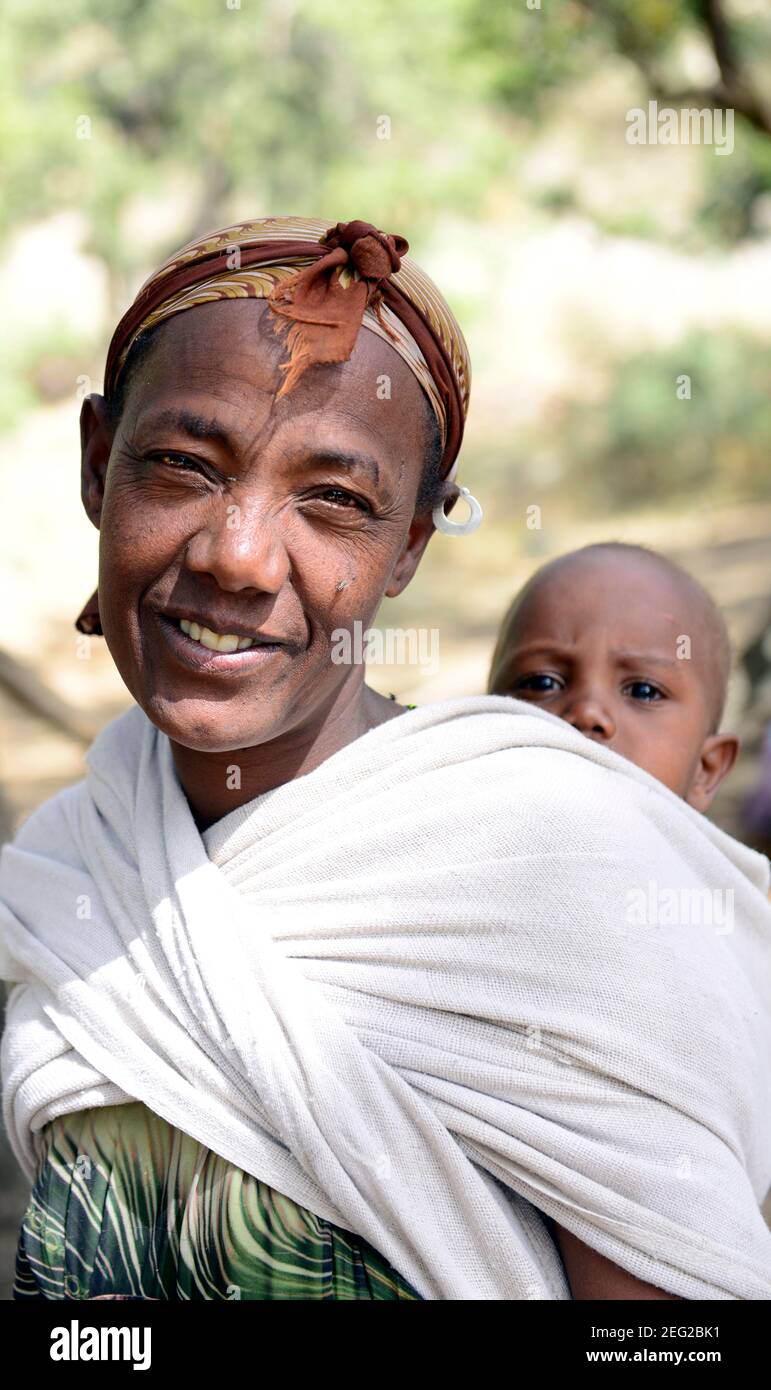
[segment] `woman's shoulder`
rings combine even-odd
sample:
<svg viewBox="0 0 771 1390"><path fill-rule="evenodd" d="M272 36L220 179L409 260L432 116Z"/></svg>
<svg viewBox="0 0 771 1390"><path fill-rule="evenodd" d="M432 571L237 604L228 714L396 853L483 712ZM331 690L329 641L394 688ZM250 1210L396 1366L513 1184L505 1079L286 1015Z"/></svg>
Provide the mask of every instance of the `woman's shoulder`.
<svg viewBox="0 0 771 1390"><path fill-rule="evenodd" d="M93 742L86 755L87 770L84 776L62 788L30 812L21 823L5 847L42 855L66 863L77 864L78 823L84 807L90 800L92 779L105 775L103 769L116 771L118 750L122 750L122 759L135 767L138 762L138 746L149 725L147 718L138 706L134 706L106 725Z"/></svg>
<svg viewBox="0 0 771 1390"><path fill-rule="evenodd" d="M489 756L499 750L528 749L549 749L593 758L600 745L594 744L588 751L586 737L557 716L530 703L507 696L489 695L454 696L422 703L413 708L409 721L401 721L405 735L409 732L422 733L428 742L433 738L439 748L442 740L469 758ZM599 748L600 760L618 761L617 756Z"/></svg>
<svg viewBox="0 0 771 1390"><path fill-rule="evenodd" d="M436 769L441 777L446 767L448 792L462 793L461 832L482 818L495 848L512 852L597 853L598 863L614 857L632 870L668 864L673 873L678 863L698 874L709 863L712 873L723 873L727 861L765 895L769 885L768 860L730 836L646 771L546 711L507 696L471 696L428 704L403 717L425 741L425 765Z"/></svg>
<svg viewBox="0 0 771 1390"><path fill-rule="evenodd" d="M72 815L83 793L86 778L81 779L61 789L34 809L23 819L9 843L19 849L33 853L50 850L52 846L63 844L71 838L70 831Z"/></svg>
<svg viewBox="0 0 771 1390"><path fill-rule="evenodd" d="M487 788L491 795L508 787L515 800L526 788L528 796L538 801L549 798L554 803L570 800L576 788L583 797L593 785L607 792L610 784L621 779L627 786L619 793L634 798L633 784L643 781L649 788L655 781L618 755L597 744L554 715L528 703L504 696L481 695L446 699L421 705L401 722L405 745L418 740L425 750L425 764L455 769L458 777Z"/></svg>
<svg viewBox="0 0 771 1390"><path fill-rule="evenodd" d="M27 919L30 902L47 896L53 889L54 875L60 883L61 877L82 876L84 864L77 831L78 805L85 784L81 781L61 790L34 810L21 823L12 839L3 845L0 851L0 911L7 909ZM3 936L0 929L0 978L9 978Z"/></svg>

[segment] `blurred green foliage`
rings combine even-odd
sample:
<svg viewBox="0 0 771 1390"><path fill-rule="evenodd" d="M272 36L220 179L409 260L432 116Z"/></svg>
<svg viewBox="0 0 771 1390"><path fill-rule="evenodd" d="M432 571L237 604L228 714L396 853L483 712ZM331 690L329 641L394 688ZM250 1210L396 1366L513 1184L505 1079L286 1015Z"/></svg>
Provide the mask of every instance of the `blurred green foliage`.
<svg viewBox="0 0 771 1390"><path fill-rule="evenodd" d="M417 250L440 218L482 222L507 234L524 204L544 221L577 212L610 234L673 241L692 254L759 234L771 207L771 143L749 101L732 158L698 150L700 177L690 212L673 232L665 198L586 200L604 176L608 151L624 150L624 108L654 96L678 105L711 101L720 82L706 0L540 0L383 0L364 0L354 8L317 0L167 0L4 0L5 41L0 51L0 134L5 162L0 237L64 208L82 210L89 232L85 248L109 268L110 311L117 315L149 266L194 235L245 213L311 213L337 220L357 216L397 230L407 227ZM566 405L560 415L560 440L544 425L532 451L546 460L564 453L566 439L587 497L600 495L618 505L670 492L675 481L689 489L765 478L769 353L736 338L690 340L675 351L608 365L608 397L600 406ZM62 326L46 341L7 345L0 358L0 429L41 396L41 379L55 380L57 355L84 352ZM771 90L771 30L755 0L730 7L731 60L743 94ZM581 141L541 186L528 185L528 158L553 128L564 143L578 131ZM485 308L460 284L450 298L466 323ZM672 381L683 371L693 376L693 402L677 401ZM35 370L37 352L51 356L54 367ZM602 93L617 92L609 114ZM498 465L491 455L488 474L494 483Z"/></svg>
<svg viewBox="0 0 771 1390"><path fill-rule="evenodd" d="M771 469L767 466L771 434L771 347L745 335L693 334L666 352L634 354L613 367L604 399L591 405L575 401L560 419L561 432L570 440L572 485L588 509L600 505L621 509L645 503L679 503L691 499L697 507L712 497L771 496Z"/></svg>
<svg viewBox="0 0 771 1390"><path fill-rule="evenodd" d="M367 215L424 229L437 206L468 215L485 215L506 180L512 179L536 129L549 117L554 97L621 55L650 79L683 34L699 32L701 5L695 0L543 0L543 7L473 0L367 0L355 9L318 0L243 0L239 9L224 0L35 0L5 0L5 41L0 58L0 134L5 156L5 191L0 212L0 236L20 221L69 205L87 211L93 229L92 248L121 276L142 261L142 249L121 226L121 211L130 195L161 196L171 179L186 176L193 199L184 233L193 236L216 221L229 197L248 194L255 211L309 211L336 216ZM727 236L742 231L752 199L771 187L769 158L758 139L733 164L728 200L744 214L722 217ZM771 47L771 34L749 18L736 28L737 48L765 73ZM722 224L718 191L708 191L709 226ZM377 139L378 116L391 119L391 140ZM90 138L78 138L78 120L85 115L91 122Z"/></svg>
<svg viewBox="0 0 771 1390"><path fill-rule="evenodd" d="M44 328L28 330L20 337L7 332L0 336L0 434L10 429L30 410L43 401L55 400L70 392L81 363L88 360L91 344L83 334L77 333L67 321L58 318Z"/></svg>

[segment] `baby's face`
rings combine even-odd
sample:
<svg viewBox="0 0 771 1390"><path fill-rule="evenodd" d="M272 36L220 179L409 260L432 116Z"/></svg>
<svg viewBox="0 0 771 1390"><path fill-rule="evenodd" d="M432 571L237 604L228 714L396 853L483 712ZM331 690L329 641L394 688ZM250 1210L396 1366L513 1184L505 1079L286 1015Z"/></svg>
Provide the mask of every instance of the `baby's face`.
<svg viewBox="0 0 771 1390"><path fill-rule="evenodd" d="M516 620L506 660L500 668L495 692L539 705L659 778L665 785L703 811L709 803L700 789L702 753L712 720L714 645L710 667L710 628L688 589L677 578L647 559L607 552L570 556L550 570L524 600Z"/></svg>

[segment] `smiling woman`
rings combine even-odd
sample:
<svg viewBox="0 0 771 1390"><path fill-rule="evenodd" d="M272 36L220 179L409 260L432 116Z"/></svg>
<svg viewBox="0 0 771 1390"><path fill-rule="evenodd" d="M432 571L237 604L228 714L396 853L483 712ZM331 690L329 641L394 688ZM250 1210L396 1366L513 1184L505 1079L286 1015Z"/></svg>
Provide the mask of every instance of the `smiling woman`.
<svg viewBox="0 0 771 1390"><path fill-rule="evenodd" d="M384 594L396 595L408 584L433 528L431 514L461 438L469 373L463 340L448 309L418 270L402 270L403 288L386 288L407 244L356 223L326 233L323 256L294 271L279 260L309 224L273 221L229 229L176 256L150 280L116 332L108 358L105 400L90 398L83 410L84 506L101 533L99 590L80 625L104 633L125 683L149 716L175 743L178 770L187 766L190 741L215 756L246 749L240 769L245 800L267 788L264 745L291 732L292 756L306 771L352 738L401 710L360 685L361 672L351 667L343 684L329 657L332 632L357 620L369 625ZM193 808L201 827L233 808L231 789L212 761L212 794L193 794ZM226 724L214 692L225 674L230 677ZM346 239L358 250L350 268L347 263ZM374 330L356 336L354 318ZM287 342L280 331L292 319Z"/></svg>
<svg viewBox="0 0 771 1390"><path fill-rule="evenodd" d="M244 793L255 795L270 785L264 745L291 734L292 753L306 771L368 726L400 711L370 690L363 704L359 671L349 666L342 683L329 655L333 632L358 620L370 625L384 594L397 595L409 581L432 530L431 511L416 506L427 463L433 467L423 391L407 365L375 334L363 332L346 363L306 374L286 397L275 400L284 345L274 332L267 302L244 299L202 305L195 311L196 334L189 333L190 314L179 314L158 325L143 368L128 387L114 431L107 429L107 407L92 402L84 413L86 507L102 534L98 600L101 627L127 687L150 717L180 748L177 766L186 767L188 748L211 753L212 793L194 808L204 822L216 819L235 804L214 759L240 748ZM380 398L376 383L388 372L391 398ZM226 720L219 695L223 675L228 677Z"/></svg>
<svg viewBox="0 0 771 1390"><path fill-rule="evenodd" d="M545 712L500 695L471 696L406 710L367 687L361 663L333 660L334 634L368 629L384 596L403 592L433 534L437 502L459 492L453 480L468 399L469 364L460 330L436 286L406 258L407 242L368 225L268 219L221 230L178 252L147 283L115 330L101 396L82 406L83 504L100 533L99 588L77 623L102 635L135 702L89 749L87 777L37 810L2 854L0 975L12 983L2 1057L5 1125L33 1190L18 1244L16 1298L303 1299L755 1298L771 1296L769 1237L757 1207L771 1179L767 1060L771 1031L763 966L770 923L767 862L722 834L650 776ZM624 918L629 889L649 882L733 892L737 927L733 935L687 932L667 941Z"/></svg>

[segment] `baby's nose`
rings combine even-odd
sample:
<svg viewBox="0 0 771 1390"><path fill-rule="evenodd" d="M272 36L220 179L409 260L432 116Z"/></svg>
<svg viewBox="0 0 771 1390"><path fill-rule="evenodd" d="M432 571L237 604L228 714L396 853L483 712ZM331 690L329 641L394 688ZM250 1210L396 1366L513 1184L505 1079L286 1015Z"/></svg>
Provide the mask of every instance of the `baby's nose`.
<svg viewBox="0 0 771 1390"><path fill-rule="evenodd" d="M565 712L564 717L576 728L586 736L605 743L610 742L616 734L616 724L608 704L592 693L587 693L574 701L570 710Z"/></svg>

